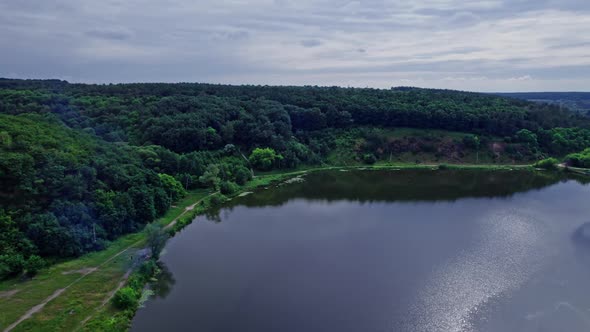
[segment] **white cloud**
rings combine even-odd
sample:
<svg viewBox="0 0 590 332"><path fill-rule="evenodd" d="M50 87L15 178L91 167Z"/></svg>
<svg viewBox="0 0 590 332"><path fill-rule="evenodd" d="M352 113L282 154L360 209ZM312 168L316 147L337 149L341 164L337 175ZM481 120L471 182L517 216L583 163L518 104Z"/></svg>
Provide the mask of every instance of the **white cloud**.
<svg viewBox="0 0 590 332"><path fill-rule="evenodd" d="M530 75L522 75L524 76L514 77L508 78L509 81L529 81L533 79Z"/></svg>

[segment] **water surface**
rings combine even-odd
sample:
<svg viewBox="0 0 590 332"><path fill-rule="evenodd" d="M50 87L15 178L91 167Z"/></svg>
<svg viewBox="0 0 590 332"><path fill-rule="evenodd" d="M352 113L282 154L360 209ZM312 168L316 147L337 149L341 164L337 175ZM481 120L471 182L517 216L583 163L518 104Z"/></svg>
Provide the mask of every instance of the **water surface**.
<svg viewBox="0 0 590 332"><path fill-rule="evenodd" d="M168 243L162 261L166 268L162 281L155 287L158 294L139 310L133 322L133 331L519 331L590 331L590 225L590 187L578 181L548 174L514 171L489 172L479 171L331 171L306 175L304 181L261 190L251 195L235 199L228 205L196 220Z"/></svg>

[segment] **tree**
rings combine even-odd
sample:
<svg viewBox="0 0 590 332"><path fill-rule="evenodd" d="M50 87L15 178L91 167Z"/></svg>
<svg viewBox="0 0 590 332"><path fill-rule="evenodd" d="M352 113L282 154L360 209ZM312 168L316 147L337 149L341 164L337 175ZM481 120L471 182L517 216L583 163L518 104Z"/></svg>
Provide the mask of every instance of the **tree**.
<svg viewBox="0 0 590 332"><path fill-rule="evenodd" d="M255 148L252 152L249 158L250 163L256 168L264 171L271 170L277 161L284 159L281 155L276 153L274 149L270 148Z"/></svg>
<svg viewBox="0 0 590 332"><path fill-rule="evenodd" d="M227 155L231 155L235 153L237 151L235 145L233 144L226 144L223 149L223 153Z"/></svg>
<svg viewBox="0 0 590 332"><path fill-rule="evenodd" d="M167 174L160 173L158 175L162 183L164 188L173 202L185 196L186 192L183 187L182 184L173 177Z"/></svg>
<svg viewBox="0 0 590 332"><path fill-rule="evenodd" d="M30 254L33 250L33 246L29 239L26 239L23 233L21 233L16 224L9 215L5 214L4 210L0 209L0 253L8 253L23 252L26 254Z"/></svg>
<svg viewBox="0 0 590 332"><path fill-rule="evenodd" d="M229 181L222 181L220 187L220 192L225 195L230 195L236 192L239 188L237 184L233 182Z"/></svg>
<svg viewBox="0 0 590 332"><path fill-rule="evenodd" d="M0 146L9 147L12 145L12 138L8 132L4 131L0 132Z"/></svg>
<svg viewBox="0 0 590 332"><path fill-rule="evenodd" d="M220 181L221 181L219 177L220 170L218 166L214 164L210 164L207 168L203 175L199 177L199 181L203 184L211 187L215 189L213 190L217 190L219 189Z"/></svg>
<svg viewBox="0 0 590 332"><path fill-rule="evenodd" d="M252 179L252 175L250 171L246 168L242 166L239 166L235 171L234 177L237 184L240 185L245 185L248 181Z"/></svg>
<svg viewBox="0 0 590 332"><path fill-rule="evenodd" d="M516 133L516 137L518 141L526 144L531 148L535 148L538 147L538 138L536 134L531 131L527 129L521 129Z"/></svg>
<svg viewBox="0 0 590 332"><path fill-rule="evenodd" d="M147 225L145 230L147 237L147 244L151 251L152 258L156 260L159 259L160 254L166 243L168 236L161 226L157 224L152 223Z"/></svg>
<svg viewBox="0 0 590 332"><path fill-rule="evenodd" d="M481 144L480 139L478 136L474 135L467 135L463 137L462 141L465 146L469 148L476 149L476 163L480 162L479 161L479 149Z"/></svg>
<svg viewBox="0 0 590 332"><path fill-rule="evenodd" d="M10 253L0 255L0 279L2 279L20 274L24 270L25 261L22 254Z"/></svg>
<svg viewBox="0 0 590 332"><path fill-rule="evenodd" d="M140 223L143 224L153 221L156 215L156 210L154 205L154 201L153 192L146 186L141 186L139 187L134 187L129 190L129 193L131 196L136 213Z"/></svg>
<svg viewBox="0 0 590 332"><path fill-rule="evenodd" d="M157 216L162 216L170 207L172 203L173 202L171 197L164 189L160 188L156 188L153 190L154 194L154 205L156 212Z"/></svg>

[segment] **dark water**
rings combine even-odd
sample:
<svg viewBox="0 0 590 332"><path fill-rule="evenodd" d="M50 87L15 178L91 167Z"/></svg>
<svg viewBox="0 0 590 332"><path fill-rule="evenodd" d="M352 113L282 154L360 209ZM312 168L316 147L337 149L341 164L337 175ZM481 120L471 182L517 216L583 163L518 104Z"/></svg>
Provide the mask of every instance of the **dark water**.
<svg viewBox="0 0 590 332"><path fill-rule="evenodd" d="M442 171L378 171L344 172L333 171L306 175L304 182L285 185L235 199L227 206L206 217L201 217L170 241L162 258L167 270L156 289L158 294L139 310L133 322L133 331L555 331L590 331L590 225L590 193L590 187L576 180L551 175L512 171L494 172Z"/></svg>

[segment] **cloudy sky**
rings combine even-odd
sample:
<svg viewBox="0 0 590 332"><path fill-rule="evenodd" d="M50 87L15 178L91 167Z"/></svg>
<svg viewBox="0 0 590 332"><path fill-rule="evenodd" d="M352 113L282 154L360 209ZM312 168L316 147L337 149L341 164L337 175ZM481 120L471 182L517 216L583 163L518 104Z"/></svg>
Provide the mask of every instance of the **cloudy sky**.
<svg viewBox="0 0 590 332"><path fill-rule="evenodd" d="M402 85L486 91L590 90L590 0L315 0L0 0L0 77L31 78L59 78L74 82L177 82L181 81L244 84L369 86L385 88Z"/></svg>

